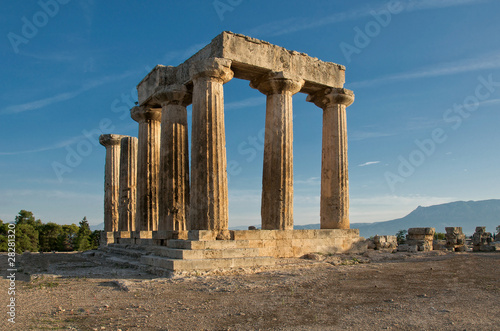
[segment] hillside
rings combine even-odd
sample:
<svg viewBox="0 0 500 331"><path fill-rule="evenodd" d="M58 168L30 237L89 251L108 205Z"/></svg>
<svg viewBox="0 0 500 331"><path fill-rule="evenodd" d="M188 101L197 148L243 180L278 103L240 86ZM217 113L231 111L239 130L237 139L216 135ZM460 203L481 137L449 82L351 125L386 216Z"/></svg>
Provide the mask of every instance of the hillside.
<svg viewBox="0 0 500 331"><path fill-rule="evenodd" d="M471 235L474 231L476 226L486 226L488 232L495 232L496 226L500 225L500 200L496 199L491 200L475 201L460 201L426 207L420 206L406 216L401 218L388 221L372 223L352 223L350 228L359 228L361 237L369 237L377 234L384 235L393 235L399 230L414 227L435 227L437 232L445 232L445 227L452 226L461 226L467 235ZM315 229L319 228L319 224L312 224L303 226L295 226L295 229Z"/></svg>

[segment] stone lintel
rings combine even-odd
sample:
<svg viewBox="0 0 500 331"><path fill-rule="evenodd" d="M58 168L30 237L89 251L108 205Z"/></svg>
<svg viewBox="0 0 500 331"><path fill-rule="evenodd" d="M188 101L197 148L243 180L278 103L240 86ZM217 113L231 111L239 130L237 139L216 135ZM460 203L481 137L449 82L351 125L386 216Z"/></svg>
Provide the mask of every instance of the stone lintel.
<svg viewBox="0 0 500 331"><path fill-rule="evenodd" d="M300 92L311 94L328 87L343 87L345 80L345 67L331 62L325 62L302 53L288 50L261 40L225 31L212 40L213 41L177 67L158 65L137 85L139 104L143 105L158 106L151 100L157 86L176 84L182 84L188 86L192 85L192 78L190 74L190 69L193 64L210 58L223 58L231 61L231 69L234 73L234 77L251 81L269 72L278 72L283 71L292 73L305 81Z"/></svg>

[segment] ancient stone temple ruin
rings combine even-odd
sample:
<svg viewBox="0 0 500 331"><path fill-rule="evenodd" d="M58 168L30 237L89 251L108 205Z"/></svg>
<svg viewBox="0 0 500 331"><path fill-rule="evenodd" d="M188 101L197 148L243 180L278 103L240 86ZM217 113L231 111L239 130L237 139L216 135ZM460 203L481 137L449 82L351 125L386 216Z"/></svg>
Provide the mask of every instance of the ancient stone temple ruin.
<svg viewBox="0 0 500 331"><path fill-rule="evenodd" d="M209 44L177 67L158 65L138 84L138 105L131 109L131 117L138 122L138 138L110 134L101 136L101 142L106 148L105 185L105 232L103 238L104 249L116 249L126 254L132 251L141 263L169 270L185 270L272 264L277 257L296 257L312 252L339 252L347 250L359 240L359 231L349 227L349 196L347 150L346 109L354 100L353 92L344 88L345 68L338 64L326 62L249 37L224 31ZM265 128L264 161L262 183L261 230L229 231L228 226L228 193L224 107L224 85L234 78L246 80L267 98ZM293 230L293 94L302 93L323 111L320 219L321 230ZM187 108L192 104L192 124L188 129ZM191 146L187 145L191 133Z"/></svg>

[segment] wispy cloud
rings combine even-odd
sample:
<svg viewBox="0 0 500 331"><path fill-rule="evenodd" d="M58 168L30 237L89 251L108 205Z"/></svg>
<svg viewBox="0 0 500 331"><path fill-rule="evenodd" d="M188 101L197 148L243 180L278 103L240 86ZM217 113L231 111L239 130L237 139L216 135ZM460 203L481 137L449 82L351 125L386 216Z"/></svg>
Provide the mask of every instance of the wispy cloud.
<svg viewBox="0 0 500 331"><path fill-rule="evenodd" d="M357 165L360 167L368 166L371 165L378 164L381 162L379 161L368 161L370 162L366 162L362 164Z"/></svg>
<svg viewBox="0 0 500 331"><path fill-rule="evenodd" d="M83 86L76 90L57 94L57 95L26 103L14 105L9 106L3 109L1 113L6 114L14 114L34 110L48 106L53 104L72 99L81 94L87 91L106 84L112 82L130 77L139 73L136 71L129 71L119 75L115 75L107 76L84 83Z"/></svg>
<svg viewBox="0 0 500 331"><path fill-rule="evenodd" d="M465 59L447 63L443 63L407 72L389 75L378 78L357 82L349 83L345 84L352 88L369 87L386 83L390 83L415 79L424 78L443 76L475 71L489 69L496 69L500 68L500 51L484 55L474 58Z"/></svg>
<svg viewBox="0 0 500 331"><path fill-rule="evenodd" d="M320 183L320 177L311 177L304 180L294 180L294 184L303 185L319 185Z"/></svg>
<svg viewBox="0 0 500 331"><path fill-rule="evenodd" d="M348 11L338 13L320 18L316 17L298 18L292 18L268 23L255 27L243 33L254 36L278 36L325 26L364 18L365 17L371 17L371 12L377 12L387 7L386 3L378 2L377 5L365 6ZM476 4L491 1L489 0L428 0L414 1L408 0L401 3L404 12L411 12L425 10L438 9L442 8Z"/></svg>
<svg viewBox="0 0 500 331"><path fill-rule="evenodd" d="M351 141L360 141L362 140L375 138L392 136L396 134L396 133L381 132L373 131L354 131L351 133L349 133L348 138Z"/></svg>
<svg viewBox="0 0 500 331"><path fill-rule="evenodd" d="M224 106L225 110L232 110L263 105L266 103L266 99L263 95L262 97L255 97L249 98L239 101L226 103Z"/></svg>
<svg viewBox="0 0 500 331"><path fill-rule="evenodd" d="M500 99L493 99L491 100L487 100L480 102L480 105L483 106L487 106L496 105L500 104Z"/></svg>
<svg viewBox="0 0 500 331"><path fill-rule="evenodd" d="M79 141L80 140L85 138L85 136L81 135L66 139L62 141L46 146L34 149L21 151L9 152L0 152L0 155L5 156L26 154L35 153L58 149L72 144Z"/></svg>

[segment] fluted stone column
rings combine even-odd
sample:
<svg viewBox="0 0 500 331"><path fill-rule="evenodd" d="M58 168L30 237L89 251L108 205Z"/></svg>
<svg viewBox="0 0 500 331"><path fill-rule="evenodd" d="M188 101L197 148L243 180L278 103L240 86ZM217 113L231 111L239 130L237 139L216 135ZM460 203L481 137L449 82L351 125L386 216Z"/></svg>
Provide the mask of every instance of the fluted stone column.
<svg viewBox="0 0 500 331"><path fill-rule="evenodd" d="M158 182L159 166L161 109L157 108L141 107L133 107L131 110L131 117L139 123L138 148L137 173L137 191L136 224L136 231L140 232L149 231L156 231L158 224Z"/></svg>
<svg viewBox="0 0 500 331"><path fill-rule="evenodd" d="M136 196L137 174L137 157L138 139L134 137L123 137L121 141L120 168L120 175L119 180L120 184L119 207L119 223L118 230L128 232L135 231Z"/></svg>
<svg viewBox="0 0 500 331"><path fill-rule="evenodd" d="M224 106L223 85L233 78L230 59L211 58L193 64L189 70L193 81L191 168L190 226L192 230L212 230L218 233L219 239L227 239L228 233L228 197L227 168L224 117Z"/></svg>
<svg viewBox="0 0 500 331"><path fill-rule="evenodd" d="M265 133L262 196L261 214L262 220L262 229L287 230L293 229L293 127L292 96L298 92L304 84L304 80L283 72L273 72L251 82L250 86L267 95Z"/></svg>
<svg viewBox="0 0 500 331"><path fill-rule="evenodd" d="M171 85L160 88L154 95L155 100L162 105L161 139L159 185L159 220L158 231L184 231L188 229L189 211L189 163L188 140L187 113L186 107L191 103L191 94L184 85Z"/></svg>
<svg viewBox="0 0 500 331"><path fill-rule="evenodd" d="M120 160L120 141L125 136L113 134L104 134L99 137L100 144L106 147L105 178L104 218L104 232L113 232L118 230L118 226L119 214L118 210L119 202L119 182Z"/></svg>
<svg viewBox="0 0 500 331"><path fill-rule="evenodd" d="M354 93L349 90L341 88L329 88L307 97L307 101L313 102L319 107L323 109L322 161L321 184L320 221L321 229L350 229L349 216L349 193L348 170L346 113L346 107L352 104L354 100Z"/></svg>

